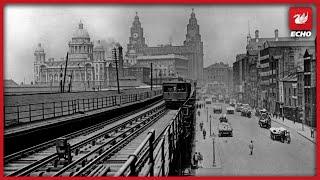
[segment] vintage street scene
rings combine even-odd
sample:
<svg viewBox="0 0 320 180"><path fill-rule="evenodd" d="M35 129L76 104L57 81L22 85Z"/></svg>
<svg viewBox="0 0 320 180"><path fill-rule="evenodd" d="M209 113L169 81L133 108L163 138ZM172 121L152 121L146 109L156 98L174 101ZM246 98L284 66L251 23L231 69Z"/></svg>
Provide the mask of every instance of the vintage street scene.
<svg viewBox="0 0 320 180"><path fill-rule="evenodd" d="M302 6L276 5L121 5L112 4L95 5L7 5L4 10L4 145L4 175L16 177L35 176L55 177L142 176L314 176L316 172L316 139L317 131L316 108L316 60L317 54L316 7L306 4Z"/></svg>

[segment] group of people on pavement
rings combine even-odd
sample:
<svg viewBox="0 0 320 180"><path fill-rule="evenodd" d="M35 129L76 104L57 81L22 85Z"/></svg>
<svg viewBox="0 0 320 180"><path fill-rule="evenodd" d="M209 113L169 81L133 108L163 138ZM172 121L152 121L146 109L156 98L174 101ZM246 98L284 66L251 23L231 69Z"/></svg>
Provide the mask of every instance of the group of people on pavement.
<svg viewBox="0 0 320 180"><path fill-rule="evenodd" d="M202 167L203 167L203 162L202 164L203 160L203 155L199 152L195 152L193 156L193 164L195 168Z"/></svg>
<svg viewBox="0 0 320 180"><path fill-rule="evenodd" d="M204 140L206 137L206 132L205 128L203 128L204 125L202 121L199 123L200 129L201 132L202 130L203 138Z"/></svg>

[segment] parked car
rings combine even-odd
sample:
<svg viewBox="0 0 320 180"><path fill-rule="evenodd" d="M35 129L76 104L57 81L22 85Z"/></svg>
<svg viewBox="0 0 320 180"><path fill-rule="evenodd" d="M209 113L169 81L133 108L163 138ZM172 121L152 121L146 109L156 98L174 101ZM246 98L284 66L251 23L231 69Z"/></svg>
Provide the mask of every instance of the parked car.
<svg viewBox="0 0 320 180"><path fill-rule="evenodd" d="M287 142L289 145L291 141L290 132L286 129L282 127L277 128L273 127L271 128L270 129L270 136L272 140L280 140L282 143Z"/></svg>

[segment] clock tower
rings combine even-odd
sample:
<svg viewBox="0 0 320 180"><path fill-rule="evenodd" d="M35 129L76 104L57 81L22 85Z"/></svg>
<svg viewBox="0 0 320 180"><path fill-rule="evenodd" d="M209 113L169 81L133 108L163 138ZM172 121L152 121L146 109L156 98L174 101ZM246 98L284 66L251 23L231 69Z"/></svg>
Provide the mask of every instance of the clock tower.
<svg viewBox="0 0 320 180"><path fill-rule="evenodd" d="M134 53L138 53L137 52L138 49L143 47L147 47L147 45L145 43L145 39L143 36L143 29L139 20L138 13L136 12L132 26L130 29L129 45L128 43L127 46L127 55Z"/></svg>
<svg viewBox="0 0 320 180"><path fill-rule="evenodd" d="M194 9L192 9L191 18L190 16L189 22L187 26L187 30L186 39L184 42L184 45L189 45L191 43L200 43L201 41L201 36L199 30L199 25L197 24L197 20L195 16Z"/></svg>

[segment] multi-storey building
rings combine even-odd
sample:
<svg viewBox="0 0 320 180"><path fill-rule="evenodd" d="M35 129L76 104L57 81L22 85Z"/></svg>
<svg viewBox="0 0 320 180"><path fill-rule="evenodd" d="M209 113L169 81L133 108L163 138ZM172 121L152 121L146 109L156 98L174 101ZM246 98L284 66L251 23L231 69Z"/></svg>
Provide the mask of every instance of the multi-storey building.
<svg viewBox="0 0 320 180"><path fill-rule="evenodd" d="M280 111L279 90L279 79L283 78L288 75L292 73L297 71L298 62L303 56L304 51L309 48L314 49L314 41L308 40L297 40L293 39L289 41L266 41L262 50L260 50L259 61L260 69L259 76L260 80L259 83L259 87L263 96L263 105L268 111L272 112L276 112Z"/></svg>
<svg viewBox="0 0 320 180"><path fill-rule="evenodd" d="M94 88L106 88L114 85L116 81L116 71L115 62L117 62L119 70L119 76L123 77L125 71L130 71L130 68L123 69L123 59L120 51L121 47L118 43L114 46L116 47L117 58L106 57L105 49L99 39L95 45L90 39L89 33L87 31L84 27L82 22L80 22L77 29L74 32L71 41L68 43L69 47L67 60L66 58L61 58L60 60L56 60L53 58L46 59L46 54L44 49L40 43L34 53L35 58L34 65L34 82L38 85L45 85L53 87L61 86L64 82L65 88L70 84L73 90L90 90ZM150 76L145 73L149 71L144 68L139 70L145 71L144 76ZM138 80L145 83L146 77L144 77Z"/></svg>
<svg viewBox="0 0 320 180"><path fill-rule="evenodd" d="M286 118L295 122L299 122L302 120L299 118L298 105L298 97L297 78L297 73L295 72L291 74L290 74L279 80L279 83L281 83L279 91L281 92L280 96L281 98L279 99L283 101L282 108L283 108L281 114L283 113Z"/></svg>
<svg viewBox="0 0 320 180"><path fill-rule="evenodd" d="M153 79L155 79L157 84L170 79L178 76L183 78L187 78L188 74L188 60L186 57L173 54L169 54L167 55L163 55L143 56L138 56L137 59L137 65L141 66L142 67L148 67L150 68L152 62L153 68L152 70L153 74Z"/></svg>
<svg viewBox="0 0 320 180"><path fill-rule="evenodd" d="M305 123L310 126L315 127L316 127L316 76L316 52L315 50L307 49L303 57L304 59L304 89L305 109Z"/></svg>
<svg viewBox="0 0 320 180"><path fill-rule="evenodd" d="M233 75L232 71L233 71L231 67L227 64L225 64L222 62L218 63L216 63L204 68L204 80L205 84L216 82L225 84L225 94L229 94L232 90L233 82L232 75Z"/></svg>
<svg viewBox="0 0 320 180"><path fill-rule="evenodd" d="M244 96L244 84L246 76L244 75L246 74L245 72L247 60L248 59L246 55L247 54L238 54L236 57L236 62L233 63L233 97L236 98L237 101L242 102L244 101L243 94Z"/></svg>
<svg viewBox="0 0 320 180"><path fill-rule="evenodd" d="M194 12L192 8L192 12L187 26L187 30L186 39L181 46L173 46L170 44L165 46L153 47L149 47L145 42L143 30L141 23L137 14L134 19L132 26L130 29L130 33L129 42L127 45L127 51L126 56L128 62L134 65L137 61L138 56L153 56L173 54L183 56L188 59L187 65L188 69L187 78L197 80L200 84L203 79L203 43L201 40L200 29Z"/></svg>

